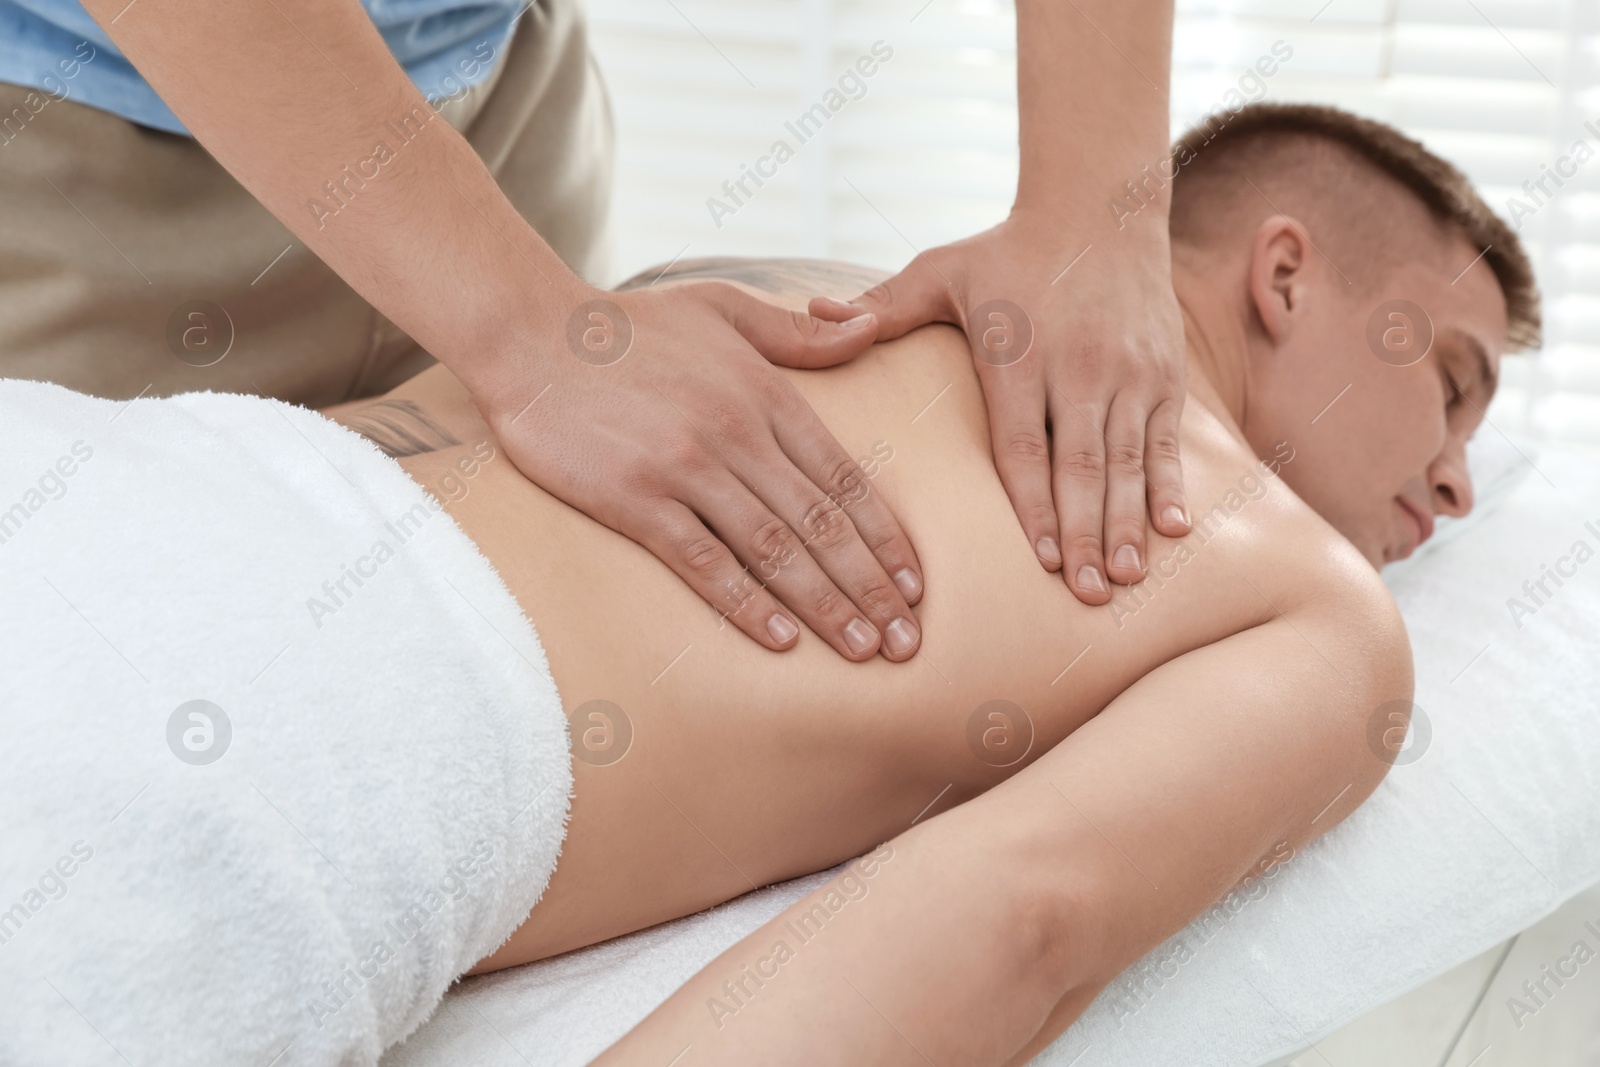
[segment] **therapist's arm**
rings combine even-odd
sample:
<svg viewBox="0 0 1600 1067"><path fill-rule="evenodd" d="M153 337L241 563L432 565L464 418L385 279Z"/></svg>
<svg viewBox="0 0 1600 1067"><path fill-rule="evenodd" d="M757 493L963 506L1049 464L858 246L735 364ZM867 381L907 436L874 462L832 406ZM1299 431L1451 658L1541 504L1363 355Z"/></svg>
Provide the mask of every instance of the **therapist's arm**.
<svg viewBox="0 0 1600 1067"><path fill-rule="evenodd" d="M1145 576L1145 514L1164 536L1180 537L1190 529L1180 467L1178 428L1184 396L1183 324L1170 279L1169 182L1161 173L1168 154L1172 0L1017 0L1020 173L1016 200L1007 220L980 235L921 254L900 274L848 304L818 298L811 311L838 320L869 310L879 315L879 339L892 338L928 321L950 321L966 329L987 402L995 463L1027 538L1043 568L1063 571L1068 586L1085 603L1104 604L1111 598L1107 580L1135 583Z"/></svg>
<svg viewBox="0 0 1600 1067"><path fill-rule="evenodd" d="M574 276L515 210L466 141L432 110L396 62L357 0L86 0L85 6L207 150L319 257L464 382L519 469L544 488L651 549L732 622L769 649L791 648L799 632L779 600L848 659L912 657L920 636L908 605L921 597L920 567L911 545L888 508L796 390L757 351L798 366L846 360L873 342L875 318L840 325L777 309L721 284L619 294L601 293Z"/></svg>

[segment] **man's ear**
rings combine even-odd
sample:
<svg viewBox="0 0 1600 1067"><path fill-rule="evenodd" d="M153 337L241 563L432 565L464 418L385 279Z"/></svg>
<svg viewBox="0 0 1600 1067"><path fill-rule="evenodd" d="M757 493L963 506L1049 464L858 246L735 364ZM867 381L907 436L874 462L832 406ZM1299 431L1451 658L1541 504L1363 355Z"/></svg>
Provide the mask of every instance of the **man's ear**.
<svg viewBox="0 0 1600 1067"><path fill-rule="evenodd" d="M1307 268L1310 256L1315 254L1305 228L1293 218L1275 214L1263 221L1258 229L1253 243L1249 277L1251 296L1259 318L1269 338L1275 343L1281 343L1288 338L1308 298Z"/></svg>

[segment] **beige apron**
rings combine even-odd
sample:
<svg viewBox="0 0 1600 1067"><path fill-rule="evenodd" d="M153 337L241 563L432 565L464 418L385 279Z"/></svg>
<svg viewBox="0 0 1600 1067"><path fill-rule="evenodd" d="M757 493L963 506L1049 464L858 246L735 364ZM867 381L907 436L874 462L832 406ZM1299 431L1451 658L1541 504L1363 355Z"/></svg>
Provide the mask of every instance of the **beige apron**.
<svg viewBox="0 0 1600 1067"><path fill-rule="evenodd" d="M384 391L431 363L431 358L304 247L191 138L160 132L66 99L46 99L39 91L0 83L0 118L13 117L0 136L0 376L50 381L113 399L197 390L259 392L315 407ZM521 214L577 273L597 283L606 282L613 125L604 86L589 50L580 0L540 0L527 10L489 78L442 106L439 113L465 135Z"/></svg>

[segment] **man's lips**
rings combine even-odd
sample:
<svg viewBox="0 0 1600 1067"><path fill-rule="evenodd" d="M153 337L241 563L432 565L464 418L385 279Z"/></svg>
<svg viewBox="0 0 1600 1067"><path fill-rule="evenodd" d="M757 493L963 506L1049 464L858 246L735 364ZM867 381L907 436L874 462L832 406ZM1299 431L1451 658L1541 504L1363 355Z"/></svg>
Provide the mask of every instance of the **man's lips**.
<svg viewBox="0 0 1600 1067"><path fill-rule="evenodd" d="M1404 554L1408 556L1413 552L1433 534L1435 522L1433 515L1417 506L1403 496L1396 498L1402 510L1412 521L1416 528L1416 540Z"/></svg>

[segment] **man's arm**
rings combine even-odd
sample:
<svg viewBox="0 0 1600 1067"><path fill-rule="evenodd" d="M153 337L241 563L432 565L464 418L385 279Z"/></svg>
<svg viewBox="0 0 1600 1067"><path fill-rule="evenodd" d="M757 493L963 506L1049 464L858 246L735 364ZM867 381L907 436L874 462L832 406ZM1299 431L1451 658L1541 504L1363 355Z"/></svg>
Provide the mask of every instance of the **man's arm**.
<svg viewBox="0 0 1600 1067"><path fill-rule="evenodd" d="M606 295L576 278L516 211L466 141L423 101L356 0L88 0L86 7L208 151L301 240L364 297L457 374L519 468L542 487L649 548L746 633L773 650L794 646L799 630L778 600L847 658L910 658L921 637L908 606L921 598L921 573L914 551L892 514L802 398L751 346L788 361L823 365L850 357L873 342L875 319L839 325L780 310L724 285Z"/></svg>
<svg viewBox="0 0 1600 1067"><path fill-rule="evenodd" d="M995 463L1028 541L1046 570L1062 570L1069 588L1086 604L1105 604L1111 597L1106 577L1123 584L1141 581L1145 572L1145 513L1165 536L1180 537L1190 528L1179 460L1178 427L1184 397L1183 326L1170 278L1169 179L1161 174L1168 152L1172 0L1019 0L1017 5L1020 172L1016 199L1009 219L982 234L920 254L903 272L847 304L819 297L810 310L837 321L867 309L879 314L879 339L890 339L928 321L954 322L967 332L987 401Z"/></svg>
<svg viewBox="0 0 1600 1067"><path fill-rule="evenodd" d="M1412 695L1411 657L1402 622L1374 574L1351 573L1350 585L1222 641L1197 649L1151 672L1036 762L989 792L901 834L845 876L804 899L715 960L596 1062L600 1064L945 1064L1022 1064L1057 1037L1116 975L1191 920L1267 858L1298 847L1346 817L1376 786L1388 767L1367 748L1364 728L1373 708Z"/></svg>

